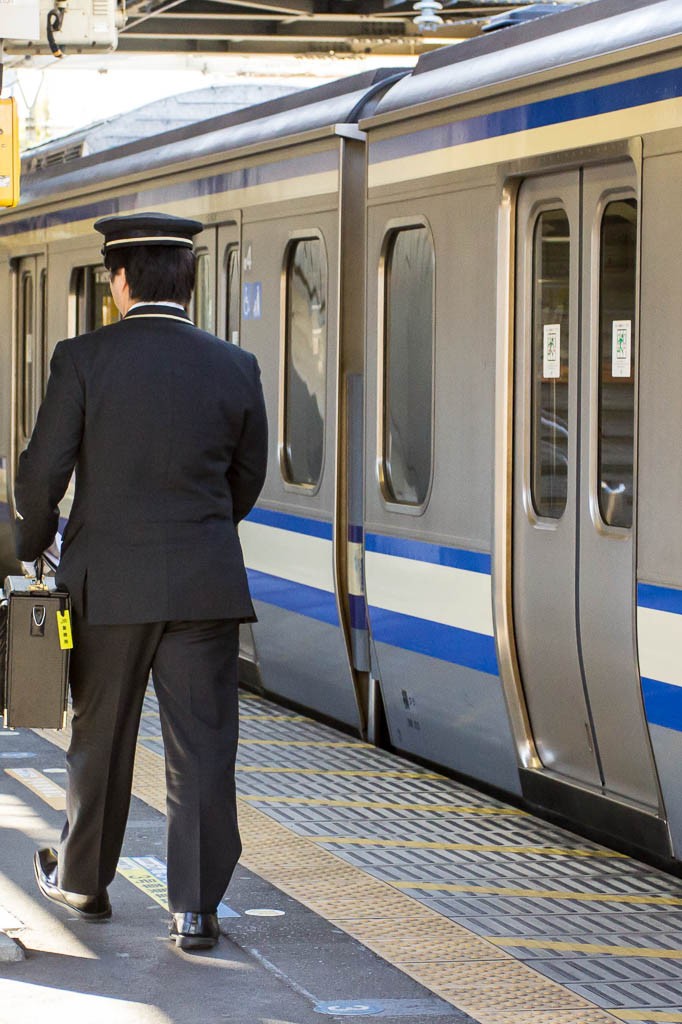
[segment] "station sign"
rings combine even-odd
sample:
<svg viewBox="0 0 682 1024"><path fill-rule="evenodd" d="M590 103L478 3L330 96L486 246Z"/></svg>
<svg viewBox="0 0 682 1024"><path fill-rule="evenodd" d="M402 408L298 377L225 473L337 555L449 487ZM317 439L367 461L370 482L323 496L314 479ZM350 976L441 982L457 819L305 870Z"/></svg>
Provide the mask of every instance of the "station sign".
<svg viewBox="0 0 682 1024"><path fill-rule="evenodd" d="M20 181L20 165L19 132L17 106L14 98L0 99L0 207L12 207L17 205L19 201Z"/></svg>

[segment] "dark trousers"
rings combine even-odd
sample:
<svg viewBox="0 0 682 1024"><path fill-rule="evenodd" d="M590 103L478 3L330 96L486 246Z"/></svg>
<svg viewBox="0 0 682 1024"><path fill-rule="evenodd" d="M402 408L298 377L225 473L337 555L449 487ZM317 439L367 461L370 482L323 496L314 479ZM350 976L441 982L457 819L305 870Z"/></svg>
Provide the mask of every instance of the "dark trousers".
<svg viewBox="0 0 682 1024"><path fill-rule="evenodd" d="M237 823L234 774L238 734L238 622L234 620L172 622L117 626L94 626L75 615L70 681L74 713L70 748L67 755L67 817L59 852L59 887L74 893L96 894L114 879L129 809L136 742L144 696L151 670L158 700L165 751L167 794L167 863L169 910L213 913L222 898L242 850Z"/></svg>

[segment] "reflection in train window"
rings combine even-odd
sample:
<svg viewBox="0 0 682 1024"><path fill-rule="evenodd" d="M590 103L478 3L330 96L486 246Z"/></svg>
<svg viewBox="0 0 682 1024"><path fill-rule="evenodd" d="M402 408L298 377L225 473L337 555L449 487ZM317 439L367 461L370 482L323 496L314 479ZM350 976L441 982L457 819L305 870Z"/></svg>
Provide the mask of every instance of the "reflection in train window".
<svg viewBox="0 0 682 1024"><path fill-rule="evenodd" d="M88 332L117 321L120 316L110 292L110 273L102 266L87 266L74 269L71 282L71 306L73 313L70 331L74 336Z"/></svg>
<svg viewBox="0 0 682 1024"><path fill-rule="evenodd" d="M314 486L319 482L322 472L326 391L327 309L327 269L323 244L319 238L298 239L290 245L286 265L286 319L284 369L284 447L283 472L287 481L294 484Z"/></svg>
<svg viewBox="0 0 682 1024"><path fill-rule="evenodd" d="M19 312L20 316L19 331L19 342L20 348L18 364L21 377L21 381L18 393L21 397L21 406L20 420L24 437L29 437L32 431L34 422L34 349L35 345L34 324L34 286L33 273L26 272L21 275Z"/></svg>
<svg viewBox="0 0 682 1024"><path fill-rule="evenodd" d="M534 231L533 262L533 295L531 447L531 498L537 515L557 519L561 517L566 507L567 495L569 439L568 435L570 258L570 228L566 213L559 208L542 212L537 219Z"/></svg>
<svg viewBox="0 0 682 1024"><path fill-rule="evenodd" d="M634 364L637 228L637 203L635 199L623 199L607 204L601 223L600 276L600 316L598 421L599 443L598 456L599 506L603 521L609 525L628 528L632 526L634 441Z"/></svg>
<svg viewBox="0 0 682 1024"><path fill-rule="evenodd" d="M211 276L211 263L210 254L205 251L197 254L196 259L196 277L194 297L193 318L196 325L205 330L213 332L214 328L213 290Z"/></svg>
<svg viewBox="0 0 682 1024"><path fill-rule="evenodd" d="M240 305L240 251L238 246L234 245L227 249L225 266L226 272L226 312L225 339L232 343L239 345Z"/></svg>
<svg viewBox="0 0 682 1024"><path fill-rule="evenodd" d="M426 500L432 467L434 308L434 251L430 233L423 225L393 231L389 239L385 264L384 411L382 452L385 495L388 499L405 504L420 505Z"/></svg>

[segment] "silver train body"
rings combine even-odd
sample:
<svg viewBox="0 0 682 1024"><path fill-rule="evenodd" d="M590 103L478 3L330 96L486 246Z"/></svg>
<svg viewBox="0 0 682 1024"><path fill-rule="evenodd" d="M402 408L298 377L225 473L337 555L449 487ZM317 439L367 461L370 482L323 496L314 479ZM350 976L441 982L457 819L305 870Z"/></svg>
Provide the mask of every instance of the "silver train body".
<svg viewBox="0 0 682 1024"><path fill-rule="evenodd" d="M243 637L244 676L270 694L338 721L373 742L383 742L675 866L682 860L682 456L682 11L678 0L602 0L422 57L411 74L368 73L149 139L58 164L52 160L25 175L21 206L0 216L0 299L2 310L0 460L3 561L9 564L12 479L18 454L28 439L54 345L111 317L93 220L100 215L153 208L203 219L195 316L202 325L256 353L261 365L272 433L268 479L258 506L240 529L259 620Z"/></svg>

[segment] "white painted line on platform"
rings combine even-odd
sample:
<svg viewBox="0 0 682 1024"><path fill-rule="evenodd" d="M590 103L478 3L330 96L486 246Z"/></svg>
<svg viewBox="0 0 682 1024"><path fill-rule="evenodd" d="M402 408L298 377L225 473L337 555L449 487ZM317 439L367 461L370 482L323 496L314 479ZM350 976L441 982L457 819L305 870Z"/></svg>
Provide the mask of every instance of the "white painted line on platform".
<svg viewBox="0 0 682 1024"><path fill-rule="evenodd" d="M66 795L65 790L39 771L33 768L17 768L15 769L5 769L6 774L20 782L55 810L66 810Z"/></svg>

